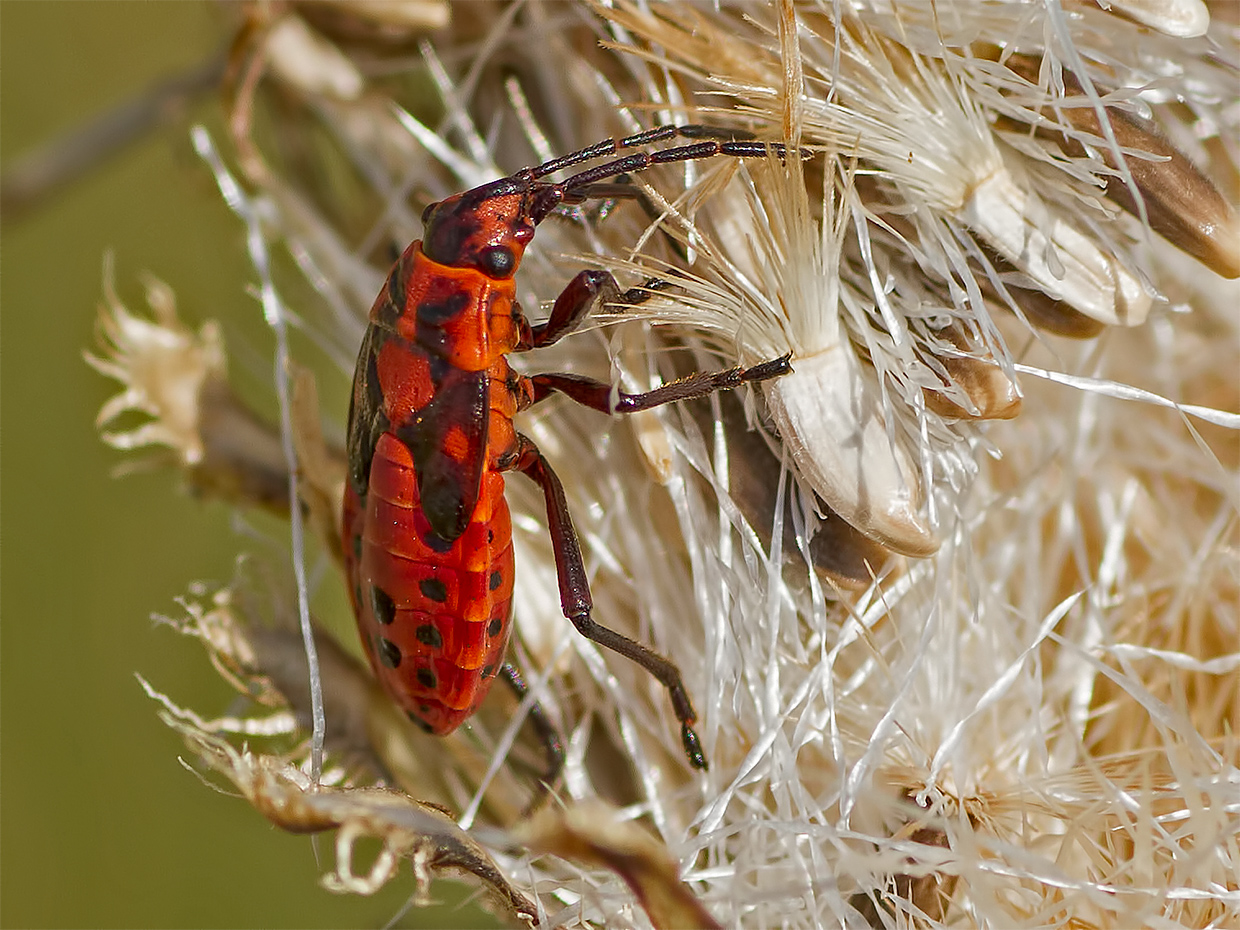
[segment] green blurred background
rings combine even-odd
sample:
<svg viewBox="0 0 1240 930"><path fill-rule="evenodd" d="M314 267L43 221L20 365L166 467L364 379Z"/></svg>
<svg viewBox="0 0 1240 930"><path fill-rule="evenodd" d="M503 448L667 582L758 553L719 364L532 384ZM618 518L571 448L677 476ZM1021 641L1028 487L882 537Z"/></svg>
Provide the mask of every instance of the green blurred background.
<svg viewBox="0 0 1240 930"><path fill-rule="evenodd" d="M280 927L383 926L399 911L414 882L407 871L377 898L339 897L320 889L313 841L278 832L243 802L211 791L178 764L180 740L163 726L133 677L138 671L179 702L205 713L225 712L230 695L195 644L149 622L150 612L177 613L173 599L194 579L228 580L236 553L247 547L225 506L190 499L169 471L110 478L123 456L98 442L92 419L115 387L82 363L100 298L102 255L114 251L118 291L131 310L145 306L136 275L146 269L174 286L183 316L193 325L218 315L233 353L242 342L267 366L272 348L245 285L252 281L238 221L223 206L209 174L190 149L187 129L202 120L220 137L219 96L209 92L192 107L24 216L6 216L0 246L1 559L0 654L0 924L6 927ZM204 61L227 42L231 12L205 3L27 2L0 2L0 162L7 169L17 156L165 78ZM433 894L447 906L404 917L404 926L466 926L488 921L477 909L456 909L462 886L438 882ZM333 861L329 837L318 841L325 865Z"/></svg>

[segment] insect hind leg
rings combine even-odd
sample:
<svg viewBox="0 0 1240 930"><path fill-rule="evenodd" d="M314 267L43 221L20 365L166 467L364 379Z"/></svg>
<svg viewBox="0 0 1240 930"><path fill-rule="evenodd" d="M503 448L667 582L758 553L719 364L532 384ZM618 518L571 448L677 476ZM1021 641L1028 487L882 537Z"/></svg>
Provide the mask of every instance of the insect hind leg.
<svg viewBox="0 0 1240 930"><path fill-rule="evenodd" d="M527 812L536 809L557 784L563 772L566 756L562 735L538 701L533 701L529 708L528 717L543 745L546 758L546 769L542 776L540 785L527 808ZM501 667L499 675L508 685L520 701L524 700L530 690L519 670L511 663L505 662Z"/></svg>
<svg viewBox="0 0 1240 930"><path fill-rule="evenodd" d="M534 443L518 433L518 452L512 468L527 475L541 487L546 501L549 531L553 544L563 613L583 636L635 662L648 672L666 688L681 729L682 744L692 766L703 770L708 767L699 738L692 725L697 718L678 668L674 663L645 646L594 621L591 616L593 604L579 541L573 527L562 483Z"/></svg>

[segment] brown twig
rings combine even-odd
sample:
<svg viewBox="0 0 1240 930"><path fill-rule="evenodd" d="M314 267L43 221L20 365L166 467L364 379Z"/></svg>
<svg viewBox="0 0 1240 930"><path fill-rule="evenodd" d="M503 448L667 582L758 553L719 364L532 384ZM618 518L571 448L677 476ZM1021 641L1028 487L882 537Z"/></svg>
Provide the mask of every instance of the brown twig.
<svg viewBox="0 0 1240 930"><path fill-rule="evenodd" d="M0 224L5 224L26 214L154 128L176 119L194 98L219 85L225 69L226 51L218 51L198 65L152 84L134 96L96 116L83 125L38 146L16 158L0 178Z"/></svg>

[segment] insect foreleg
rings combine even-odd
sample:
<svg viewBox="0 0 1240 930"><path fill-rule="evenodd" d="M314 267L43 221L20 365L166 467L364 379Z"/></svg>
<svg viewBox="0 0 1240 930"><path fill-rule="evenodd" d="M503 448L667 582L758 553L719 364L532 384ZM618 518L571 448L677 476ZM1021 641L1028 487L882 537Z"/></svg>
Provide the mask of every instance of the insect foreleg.
<svg viewBox="0 0 1240 930"><path fill-rule="evenodd" d="M667 283L655 278L645 284L622 292L612 273L601 270L583 270L574 277L556 299L549 317L545 322L531 326L530 340L517 346L518 351L549 346L575 330L589 313L602 305L613 304L633 306L647 300Z"/></svg>
<svg viewBox="0 0 1240 930"><path fill-rule="evenodd" d="M615 278L610 272L599 270L583 270L572 279L557 298L547 321L531 326L531 338L528 345L518 345L518 350L548 346L575 330L594 307L602 303L615 302L620 298L620 291Z"/></svg>

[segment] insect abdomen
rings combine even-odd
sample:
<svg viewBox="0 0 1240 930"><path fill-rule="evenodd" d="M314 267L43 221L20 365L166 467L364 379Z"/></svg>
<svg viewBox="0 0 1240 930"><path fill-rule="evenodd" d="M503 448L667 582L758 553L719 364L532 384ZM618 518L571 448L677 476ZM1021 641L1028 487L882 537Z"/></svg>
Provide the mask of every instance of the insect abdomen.
<svg viewBox="0 0 1240 930"><path fill-rule="evenodd" d="M504 477L496 471L485 471L474 511L462 535L448 546L434 534L421 507L412 459L407 447L391 433L383 433L376 444L365 501L353 500L353 515L346 505L346 534L356 536L355 548L349 554L356 614L374 672L399 704L432 733L448 734L472 714L486 694L503 659L509 634L513 583L513 558L510 515L503 496Z"/></svg>

